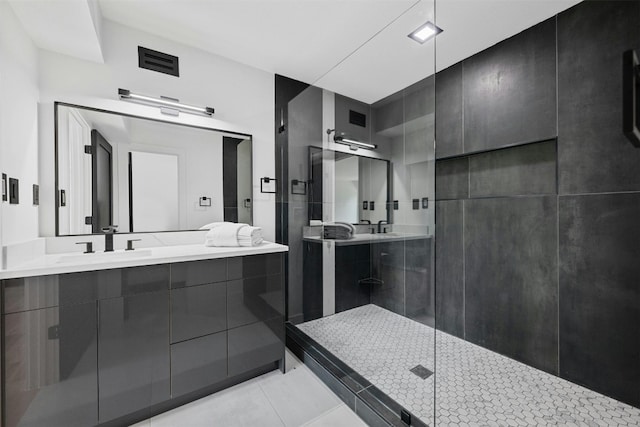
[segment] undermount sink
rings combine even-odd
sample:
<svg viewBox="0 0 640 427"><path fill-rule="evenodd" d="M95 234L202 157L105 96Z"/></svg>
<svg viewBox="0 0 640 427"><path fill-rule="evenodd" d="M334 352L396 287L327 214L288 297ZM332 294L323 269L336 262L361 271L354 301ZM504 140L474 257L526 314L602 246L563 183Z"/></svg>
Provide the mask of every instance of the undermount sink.
<svg viewBox="0 0 640 427"><path fill-rule="evenodd" d="M149 249L135 249L137 250L127 251L123 250L110 252L97 252L88 254L84 253L65 255L60 256L56 263L83 263L100 262L122 260L139 258L151 256L153 250Z"/></svg>

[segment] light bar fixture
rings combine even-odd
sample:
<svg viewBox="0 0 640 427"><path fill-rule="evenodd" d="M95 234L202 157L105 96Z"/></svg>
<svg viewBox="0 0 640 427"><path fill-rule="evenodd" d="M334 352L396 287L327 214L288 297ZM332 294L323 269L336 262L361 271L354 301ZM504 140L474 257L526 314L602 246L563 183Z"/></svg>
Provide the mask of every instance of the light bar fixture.
<svg viewBox="0 0 640 427"><path fill-rule="evenodd" d="M200 107L181 103L176 99L164 97L156 98L138 94L131 93L129 90L119 88L118 93L121 100L152 106L160 107L162 113L176 116L180 111L186 113L203 115L211 117L215 112L214 108L208 107Z"/></svg>
<svg viewBox="0 0 640 427"><path fill-rule="evenodd" d="M347 145L350 149L355 151L359 148L367 149L372 150L377 148L377 145L368 143L362 142L339 135L335 135L334 138L334 142L340 144Z"/></svg>
<svg viewBox="0 0 640 427"><path fill-rule="evenodd" d="M434 24L432 22L428 21L409 34L408 37L422 44L438 34L443 31L443 30L438 27Z"/></svg>

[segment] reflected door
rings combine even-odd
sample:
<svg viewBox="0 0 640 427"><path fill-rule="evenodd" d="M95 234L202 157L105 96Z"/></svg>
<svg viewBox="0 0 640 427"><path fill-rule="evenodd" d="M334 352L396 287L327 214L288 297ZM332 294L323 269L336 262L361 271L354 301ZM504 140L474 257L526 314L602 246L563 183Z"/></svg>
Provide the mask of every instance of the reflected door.
<svg viewBox="0 0 640 427"><path fill-rule="evenodd" d="M178 157L174 155L131 151L129 156L130 186L129 190L130 196L129 204L130 208L130 232L136 232L166 230L176 230L180 228L179 219L178 174Z"/></svg>
<svg viewBox="0 0 640 427"><path fill-rule="evenodd" d="M92 205L92 216L91 221L93 233L100 233L103 227L112 226L113 200L113 176L112 145L95 129L91 131L92 151L92 186L93 190Z"/></svg>

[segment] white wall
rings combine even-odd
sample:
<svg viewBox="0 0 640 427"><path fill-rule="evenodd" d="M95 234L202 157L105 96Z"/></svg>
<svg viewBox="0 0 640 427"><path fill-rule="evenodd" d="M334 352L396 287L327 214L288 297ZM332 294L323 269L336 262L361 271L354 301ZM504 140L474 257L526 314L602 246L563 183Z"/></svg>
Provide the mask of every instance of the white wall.
<svg viewBox="0 0 640 427"><path fill-rule="evenodd" d="M8 202L1 202L0 215L0 247L29 240L38 237L38 209L32 205L32 185L38 183L38 113L37 104L39 99L38 80L38 57L36 48L23 29L7 2L0 1L0 171L20 180L20 204L11 206Z"/></svg>
<svg viewBox="0 0 640 427"><path fill-rule="evenodd" d="M264 176L275 177L274 142L274 75L205 52L105 20L102 29L104 64L93 63L46 51L40 51L40 157L42 181L48 184L42 189L41 200L40 231L43 236L55 235L54 206L54 138L53 101L60 101L166 120L251 134L253 138L253 195L254 223L263 228L267 240L275 240L275 196L259 193L259 179ZM118 87L147 95L175 97L186 103L215 107L216 112L213 118L181 114L179 119L161 115L157 109L123 102L117 99ZM180 58L180 78L138 68L137 49L139 45L175 55Z"/></svg>

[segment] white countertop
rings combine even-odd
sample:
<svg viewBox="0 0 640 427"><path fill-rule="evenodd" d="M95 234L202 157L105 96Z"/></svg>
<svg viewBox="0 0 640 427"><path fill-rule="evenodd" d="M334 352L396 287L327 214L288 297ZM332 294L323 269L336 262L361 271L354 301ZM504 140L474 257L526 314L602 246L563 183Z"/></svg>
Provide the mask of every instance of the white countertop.
<svg viewBox="0 0 640 427"><path fill-rule="evenodd" d="M87 271L101 270L159 264L232 257L282 252L287 252L289 247L275 243L265 242L261 245L253 247L207 247L202 244L198 244L167 246L137 249L132 251L117 250L109 253L99 252L91 254L84 254L80 252L57 254L48 254L7 269L0 270L0 279L5 279Z"/></svg>
<svg viewBox="0 0 640 427"><path fill-rule="evenodd" d="M380 233L372 234L368 233L362 234L356 234L350 239L324 239L319 236L305 236L303 240L316 243L327 242L335 242L336 246L342 246L364 244L380 243L396 241L412 240L432 238L431 236L424 234L390 232L391 233Z"/></svg>

